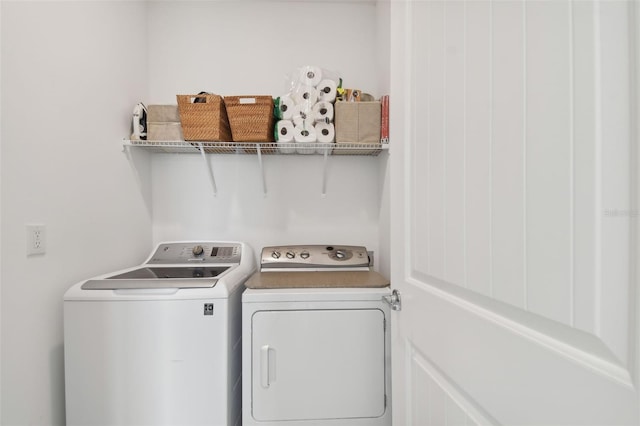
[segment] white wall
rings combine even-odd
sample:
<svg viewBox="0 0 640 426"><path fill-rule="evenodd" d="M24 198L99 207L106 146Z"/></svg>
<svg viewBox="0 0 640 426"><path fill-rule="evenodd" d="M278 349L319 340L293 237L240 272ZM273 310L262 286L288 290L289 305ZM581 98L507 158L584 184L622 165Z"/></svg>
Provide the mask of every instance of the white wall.
<svg viewBox="0 0 640 426"><path fill-rule="evenodd" d="M359 88L376 96L380 94L376 43L376 7L373 1L348 2L314 1L202 1L198 2L159 1L149 3L148 22L149 57L149 103L176 103L176 95L205 90L223 95L265 94L280 95L286 90L285 77L297 67L308 64L317 65L340 73L345 87Z"/></svg>
<svg viewBox="0 0 640 426"><path fill-rule="evenodd" d="M1 300L2 347L1 380L1 424L6 425L64 425L64 399L62 301L65 290L80 279L126 266L143 259L151 245L150 192L143 176L150 169L144 155L137 159L138 172L142 174L141 186L123 153L120 140L128 133L132 105L146 97L146 45L145 4L141 2L22 2L2 1L1 6L2 71L1 222L2 243ZM48 233L46 254L26 257L25 223L45 223Z"/></svg>
<svg viewBox="0 0 640 426"><path fill-rule="evenodd" d="M149 5L149 103L176 103L175 95L194 93L204 90L224 95L266 94L275 96L286 92L285 77L297 67L310 64L341 73L345 87L359 88L377 97L385 90L378 60L380 53L376 47L378 14L374 2L156 2ZM267 194L263 195L260 171L256 156L216 155L211 158L219 194L213 196L202 159L193 155L157 154L152 159L154 241L194 238L237 239L247 241L258 252L264 245L304 243L361 244L378 252L381 203L385 157L331 157L328 164L327 195L322 197L323 156L269 156L264 159Z"/></svg>

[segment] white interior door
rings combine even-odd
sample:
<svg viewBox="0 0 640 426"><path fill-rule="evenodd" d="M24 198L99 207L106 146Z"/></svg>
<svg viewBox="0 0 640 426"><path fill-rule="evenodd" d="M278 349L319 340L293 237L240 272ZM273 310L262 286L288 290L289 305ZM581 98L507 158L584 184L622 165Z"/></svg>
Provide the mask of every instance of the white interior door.
<svg viewBox="0 0 640 426"><path fill-rule="evenodd" d="M638 266L638 122L640 5L633 0L393 1L391 5L392 97L391 126L392 286L401 292L402 310L393 316L393 407L394 425L517 424L636 424L640 423L638 387L640 364Z"/></svg>

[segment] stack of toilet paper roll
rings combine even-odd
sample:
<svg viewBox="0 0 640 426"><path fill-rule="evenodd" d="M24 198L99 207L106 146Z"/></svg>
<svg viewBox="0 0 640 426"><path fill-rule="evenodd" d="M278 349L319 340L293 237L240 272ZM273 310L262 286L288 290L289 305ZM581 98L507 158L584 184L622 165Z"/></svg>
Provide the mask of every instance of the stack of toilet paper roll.
<svg viewBox="0 0 640 426"><path fill-rule="evenodd" d="M327 144L335 142L334 107L340 80L334 73L328 72L316 66L304 66L294 71L290 84L290 92L276 99L276 115L280 120L276 123L275 134L277 142L284 145L278 149L283 153L291 153L310 154L315 152L324 153L329 147L312 148L304 147L304 144L314 144L318 143ZM291 142L297 144L295 148L290 147Z"/></svg>

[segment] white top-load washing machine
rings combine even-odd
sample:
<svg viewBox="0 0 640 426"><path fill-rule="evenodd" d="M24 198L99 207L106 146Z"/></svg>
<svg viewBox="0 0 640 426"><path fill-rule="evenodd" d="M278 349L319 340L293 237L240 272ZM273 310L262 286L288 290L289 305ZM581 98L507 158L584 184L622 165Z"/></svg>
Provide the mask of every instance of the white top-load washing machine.
<svg viewBox="0 0 640 426"><path fill-rule="evenodd" d="M246 244L238 242L198 242L161 242L142 265L97 277L72 286L64 295L64 340L66 413L67 425L238 425L241 417L241 295L246 280L255 269L253 252Z"/></svg>
<svg viewBox="0 0 640 426"><path fill-rule="evenodd" d="M260 270L248 280L242 297L243 321L243 425L334 426L386 426L391 425L390 390L390 306L382 299L390 294L388 280L370 269L366 247L350 246L308 245L267 247L262 250Z"/></svg>

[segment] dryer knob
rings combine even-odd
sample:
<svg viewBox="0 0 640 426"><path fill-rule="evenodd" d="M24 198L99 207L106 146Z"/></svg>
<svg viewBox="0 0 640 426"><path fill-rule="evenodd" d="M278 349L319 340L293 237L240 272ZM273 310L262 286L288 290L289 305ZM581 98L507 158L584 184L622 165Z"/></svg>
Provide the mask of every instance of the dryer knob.
<svg viewBox="0 0 640 426"><path fill-rule="evenodd" d="M276 251L273 251L271 255L274 259L279 259L281 255L280 252Z"/></svg>
<svg viewBox="0 0 640 426"><path fill-rule="evenodd" d="M303 259L306 259L310 257L310 256L309 252L305 251L304 251L300 253L300 257Z"/></svg>
<svg viewBox="0 0 640 426"><path fill-rule="evenodd" d="M337 250L335 253L336 258L338 259L342 259L346 258L346 253L342 250Z"/></svg>
<svg viewBox="0 0 640 426"><path fill-rule="evenodd" d="M200 245L198 245L193 247L192 252L194 256L199 256L203 254L204 252L204 250L202 246Z"/></svg>
<svg viewBox="0 0 640 426"><path fill-rule="evenodd" d="M291 251L289 251L286 253L286 257L289 259L291 259L295 258L295 253Z"/></svg>

